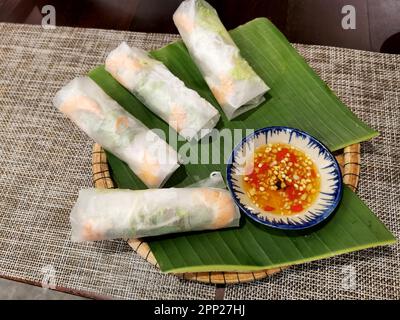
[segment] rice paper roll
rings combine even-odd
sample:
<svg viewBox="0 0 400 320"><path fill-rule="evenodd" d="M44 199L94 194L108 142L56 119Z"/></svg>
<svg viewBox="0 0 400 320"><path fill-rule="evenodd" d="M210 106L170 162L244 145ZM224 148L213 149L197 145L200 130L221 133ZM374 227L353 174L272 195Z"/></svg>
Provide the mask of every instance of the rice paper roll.
<svg viewBox="0 0 400 320"><path fill-rule="evenodd" d="M262 96L270 89L254 71L248 63L241 55L238 48L220 20L215 9L205 1L201 0L187 0L182 2L174 14L173 19L176 26L190 54L218 102L222 108L228 119L232 119L245 112L257 106L266 99Z"/></svg>
<svg viewBox="0 0 400 320"><path fill-rule="evenodd" d="M136 238L191 231L209 230L239 226L240 214L228 190L214 187L194 187L192 188L177 188L134 190L112 189L85 189L80 191L78 199L71 212L70 218L72 230L72 241L91 241L122 238Z"/></svg>
<svg viewBox="0 0 400 320"><path fill-rule="evenodd" d="M150 57L147 52L135 47L129 47L127 43L123 42L109 54L106 60L105 69L121 84L139 99L148 108L166 122L182 136L189 141L194 138L199 139L208 133L216 124L220 118L219 111L203 98L195 91L186 87L182 81L170 72L164 64L157 60Z"/></svg>
<svg viewBox="0 0 400 320"><path fill-rule="evenodd" d="M56 108L68 117L91 138L126 163L135 174L148 188L156 188L162 186L167 179L179 166L177 152L155 133L121 107L118 103L108 96L94 81L87 77L79 77L71 81L57 93L53 101Z"/></svg>

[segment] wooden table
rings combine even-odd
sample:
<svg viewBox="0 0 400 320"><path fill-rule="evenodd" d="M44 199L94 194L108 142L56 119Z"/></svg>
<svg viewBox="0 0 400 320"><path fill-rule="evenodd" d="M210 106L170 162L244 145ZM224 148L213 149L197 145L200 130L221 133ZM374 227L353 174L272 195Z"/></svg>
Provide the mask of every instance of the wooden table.
<svg viewBox="0 0 400 320"><path fill-rule="evenodd" d="M231 29L256 17L263 16L270 18L287 37L291 42L334 46L380 52L400 53L400 1L395 0L269 0L208 0L216 8L227 28ZM93 1L83 0L72 0L68 1L54 0L0 0L0 21L36 24L40 24L42 19L41 8L45 5L52 5L56 8L57 16L57 25L151 32L173 33L177 32L171 17L181 0L122 0L118 1L100 0ZM356 30L344 30L341 23L344 16L341 12L344 5L352 5L356 10Z"/></svg>

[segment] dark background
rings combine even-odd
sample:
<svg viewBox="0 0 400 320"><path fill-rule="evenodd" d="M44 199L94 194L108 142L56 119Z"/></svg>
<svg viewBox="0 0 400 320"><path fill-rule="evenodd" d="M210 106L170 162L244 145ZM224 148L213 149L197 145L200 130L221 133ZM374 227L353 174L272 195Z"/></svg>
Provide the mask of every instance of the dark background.
<svg viewBox="0 0 400 320"><path fill-rule="evenodd" d="M246 22L256 17L265 16L272 20L291 42L337 46L381 52L400 53L400 0L208 0L216 8L225 26L230 29ZM0 0L0 22L12 22L36 24L40 24L42 19L41 8L48 3L56 7L56 24L70 26L168 33L178 33L172 21L172 14L182 0L72 0L68 1L54 0ZM356 30L343 30L341 26L342 17L341 10L344 5L353 5L356 9Z"/></svg>

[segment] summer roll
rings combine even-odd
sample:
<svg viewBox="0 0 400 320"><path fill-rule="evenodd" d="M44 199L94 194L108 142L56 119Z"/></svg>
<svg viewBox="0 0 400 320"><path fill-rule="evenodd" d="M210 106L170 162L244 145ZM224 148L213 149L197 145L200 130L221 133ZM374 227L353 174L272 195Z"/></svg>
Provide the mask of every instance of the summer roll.
<svg viewBox="0 0 400 320"><path fill-rule="evenodd" d="M122 238L134 238L161 235L163 234L216 229L239 226L240 214L228 190L214 187L194 187L192 188L173 188L138 190L108 189L85 189L80 191L78 199L70 214L70 218L72 230L72 241L91 241Z"/></svg>
<svg viewBox="0 0 400 320"><path fill-rule="evenodd" d="M186 87L184 83L169 71L163 63L150 57L148 53L138 48L128 46L124 41L108 55L105 64L105 68L113 77L133 94L147 107L166 122L182 136L189 141L194 138L199 139L208 133L216 124L220 117L219 112L209 102L204 99L195 91Z"/></svg>
<svg viewBox="0 0 400 320"><path fill-rule="evenodd" d="M254 71L248 63L241 55L238 48L220 20L215 9L205 1L201 0L187 0L182 2L174 14L173 19L176 26L190 54L218 102L222 108L228 119L232 119L245 112L255 107L266 99L262 96L270 89Z"/></svg>
<svg viewBox="0 0 400 320"><path fill-rule="evenodd" d="M126 163L138 178L142 180L147 187L152 188L160 187L179 166L177 152L156 134L122 108L119 104L107 95L94 81L87 77L79 77L71 81L56 94L53 102L56 108L68 117L91 138Z"/></svg>

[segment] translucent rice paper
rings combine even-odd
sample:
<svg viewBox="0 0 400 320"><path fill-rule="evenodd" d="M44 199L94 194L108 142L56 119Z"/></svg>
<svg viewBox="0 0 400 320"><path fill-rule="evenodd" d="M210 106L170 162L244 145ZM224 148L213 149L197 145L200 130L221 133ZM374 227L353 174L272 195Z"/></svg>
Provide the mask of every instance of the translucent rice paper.
<svg viewBox="0 0 400 320"><path fill-rule="evenodd" d="M240 54L239 50L220 20L214 8L205 1L201 0L187 0L182 2L174 14L173 17L174 22L190 54L197 65L211 90L224 111L228 119L232 119L245 112L255 107L265 100L263 96L269 89L263 81L254 71L247 62Z"/></svg>
<svg viewBox="0 0 400 320"><path fill-rule="evenodd" d="M160 187L179 166L177 152L157 135L126 111L115 101L108 96L94 81L87 77L80 77L74 79L58 92L53 101L56 108L70 118L74 123L94 140L116 156L128 164L132 171L150 188Z"/></svg>
<svg viewBox="0 0 400 320"><path fill-rule="evenodd" d="M197 92L186 87L184 83L170 72L160 61L150 58L146 52L138 48L129 47L124 41L108 55L105 65L106 70L118 81L131 92L140 100L153 112L165 121L182 136L189 141L194 138L199 139L208 133L216 124L220 117L219 112L207 101L201 97Z"/></svg>
<svg viewBox="0 0 400 320"><path fill-rule="evenodd" d="M225 228L239 226L240 214L228 190L212 186L224 186L221 175L217 175L208 180L199 182L202 187L155 189L139 190L107 189L85 189L80 191L78 199L71 212L70 218L72 230L72 241L91 241L121 238L132 238L152 236L174 233Z"/></svg>

